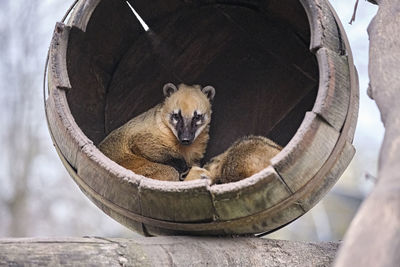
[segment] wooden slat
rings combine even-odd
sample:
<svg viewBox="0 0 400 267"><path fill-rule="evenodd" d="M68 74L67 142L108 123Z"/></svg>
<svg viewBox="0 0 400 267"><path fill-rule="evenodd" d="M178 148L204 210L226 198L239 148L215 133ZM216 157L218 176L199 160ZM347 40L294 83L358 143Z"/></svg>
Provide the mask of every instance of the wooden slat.
<svg viewBox="0 0 400 267"><path fill-rule="evenodd" d="M310 50L315 51L323 47L327 48L335 52L340 55L345 54L345 46L341 38L340 39L341 34L340 34L334 17L332 13L329 5L327 0L300 0L308 16L311 29L311 37Z"/></svg>
<svg viewBox="0 0 400 267"><path fill-rule="evenodd" d="M71 165L75 168L76 166L76 156L79 149L87 144L91 144L93 142L87 138L76 124L70 112L64 91L50 86L50 94L46 104L47 115L49 123L49 129L62 153Z"/></svg>
<svg viewBox="0 0 400 267"><path fill-rule="evenodd" d="M226 235L224 229L210 229L202 231L194 231L196 230L189 231L185 231L177 227L174 229L168 229L157 227L150 225L144 225L144 229L147 235L154 236L161 236L159 235L168 236L176 236L180 235L191 236L222 236Z"/></svg>
<svg viewBox="0 0 400 267"><path fill-rule="evenodd" d="M355 133L356 129L359 110L359 82L358 73L356 68L354 65L354 70L355 78L354 76L355 81L354 81L352 97L350 101L350 105L348 115L351 118L350 129L348 133L348 137L347 141L351 143L353 142L353 140Z"/></svg>
<svg viewBox="0 0 400 267"><path fill-rule="evenodd" d="M124 216L125 215L119 211L122 209L116 209L109 206L105 204L102 197L98 197L97 193L93 195L93 189L88 190L88 186L81 177L77 175L76 169L71 166L71 165L62 154L57 144L55 147L58 154L63 164L68 172L72 178L76 183L82 192L98 207L104 212L112 218L130 229L139 233L146 236L146 232L143 231L143 227L142 223L135 221L128 217Z"/></svg>
<svg viewBox="0 0 400 267"><path fill-rule="evenodd" d="M121 207L129 210L134 213L139 214L141 213L139 194L139 184L142 178L144 179L144 177L136 175L131 171L124 168L108 158L104 155L93 145L87 145L78 151L77 162L77 173L86 184L99 194L110 201Z"/></svg>
<svg viewBox="0 0 400 267"><path fill-rule="evenodd" d="M247 216L261 211L271 207L290 195L290 192L271 166L262 171L244 180L238 182L212 186L210 191L213 196L214 206L219 220L229 220Z"/></svg>
<svg viewBox="0 0 400 267"><path fill-rule="evenodd" d="M282 151L271 160L272 165L291 190L293 192L295 192L307 183L317 172L328 158L332 151L339 137L339 133L314 113L308 111L302 124L296 134L286 147L284 147Z"/></svg>
<svg viewBox="0 0 400 267"><path fill-rule="evenodd" d="M302 198L299 202L304 210L307 211L309 210L321 200L324 196L334 185L346 169L346 168L350 163L355 153L355 149L351 143L346 142L344 147L337 161L333 167L326 176L321 178L317 177L312 181L310 183L314 184L312 191L308 192L306 196Z"/></svg>
<svg viewBox="0 0 400 267"><path fill-rule="evenodd" d="M209 180L197 180L183 183L181 182L170 182L154 180L149 178L142 180L139 189L141 203L142 215L148 217L162 220L180 222L211 221L214 217L214 210L210 193L208 189L209 187Z"/></svg>
<svg viewBox="0 0 400 267"><path fill-rule="evenodd" d="M48 81L49 82L48 87L51 88L56 88L60 89L69 90L71 86L68 75L66 62L67 58L67 53L69 36L70 32L70 27L66 26L62 23L57 23L54 30L49 53Z"/></svg>
<svg viewBox="0 0 400 267"><path fill-rule="evenodd" d="M304 214L304 212L300 205L293 203L291 205L287 206L283 209L277 209L268 213L263 216L251 216L247 218L240 221L240 223L232 225L233 227L230 226L224 227L224 232L227 234L244 234L253 233L268 232L273 230L294 220Z"/></svg>
<svg viewBox="0 0 400 267"><path fill-rule="evenodd" d="M317 51L317 56L320 72L320 77L318 93L315 104L313 108L314 112L319 114L331 125L339 132L342 127L348 111L350 99L350 83L349 66L347 61L347 57L341 56L331 50L324 48L322 48Z"/></svg>
<svg viewBox="0 0 400 267"><path fill-rule="evenodd" d="M75 7L68 22L68 26L73 27L71 26L76 27L85 32L88 24L93 12L101 1L102 0L87 0L83 1L79 1ZM104 3L105 0L103 0Z"/></svg>

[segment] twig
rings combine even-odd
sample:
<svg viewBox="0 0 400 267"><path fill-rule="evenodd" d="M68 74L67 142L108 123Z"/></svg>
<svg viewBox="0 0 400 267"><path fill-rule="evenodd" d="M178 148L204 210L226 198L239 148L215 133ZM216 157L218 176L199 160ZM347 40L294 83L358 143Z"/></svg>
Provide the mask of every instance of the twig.
<svg viewBox="0 0 400 267"><path fill-rule="evenodd" d="M354 8L353 14L351 19L349 23L350 24L351 24L355 21L356 17L356 14L358 6L359 0L356 0L356 2Z"/></svg>

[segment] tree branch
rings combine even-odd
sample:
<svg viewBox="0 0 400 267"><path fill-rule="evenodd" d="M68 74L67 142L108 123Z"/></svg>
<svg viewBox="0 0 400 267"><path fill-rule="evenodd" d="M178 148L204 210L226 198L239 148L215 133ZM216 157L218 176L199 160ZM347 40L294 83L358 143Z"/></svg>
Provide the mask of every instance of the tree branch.
<svg viewBox="0 0 400 267"><path fill-rule="evenodd" d="M385 127L385 135L379 159L378 181L373 191L363 204L351 225L337 259L335 266L372 266L376 267L383 266L398 266L400 259L400 150L400 107L399 103L400 97L400 38L399 34L400 30L400 12L399 8L400 0L380 0L378 13L369 25L370 47L369 69L370 83L370 96L375 99L381 113L381 117Z"/></svg>
<svg viewBox="0 0 400 267"><path fill-rule="evenodd" d="M134 239L115 239L93 238L39 239L0 239L0 265L10 266L11 262L15 266L34 265L57 266L65 264L73 266L197 266L330 266L332 262L338 247L338 243L314 243L294 242L256 238L222 238L200 237L153 237L149 238L141 237Z"/></svg>

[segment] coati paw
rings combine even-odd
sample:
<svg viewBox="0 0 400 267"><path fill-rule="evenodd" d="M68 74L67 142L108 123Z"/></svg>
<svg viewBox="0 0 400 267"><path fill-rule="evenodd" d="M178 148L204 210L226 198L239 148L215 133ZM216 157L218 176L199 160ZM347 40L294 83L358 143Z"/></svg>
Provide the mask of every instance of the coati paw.
<svg viewBox="0 0 400 267"><path fill-rule="evenodd" d="M210 179L211 177L210 173L205 169L197 166L193 166L190 170L185 179L184 180L184 181L188 181L200 179Z"/></svg>

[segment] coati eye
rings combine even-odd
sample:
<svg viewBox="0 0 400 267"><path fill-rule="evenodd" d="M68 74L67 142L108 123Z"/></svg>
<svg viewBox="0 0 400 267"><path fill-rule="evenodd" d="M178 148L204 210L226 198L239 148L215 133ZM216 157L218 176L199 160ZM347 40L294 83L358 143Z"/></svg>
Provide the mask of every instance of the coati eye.
<svg viewBox="0 0 400 267"><path fill-rule="evenodd" d="M201 124L203 119L203 115L201 114L197 114L196 110L194 113L193 120L197 125L200 125Z"/></svg>
<svg viewBox="0 0 400 267"><path fill-rule="evenodd" d="M179 113L175 113L175 112L171 114L171 120L173 124L177 124L180 118L180 117Z"/></svg>

